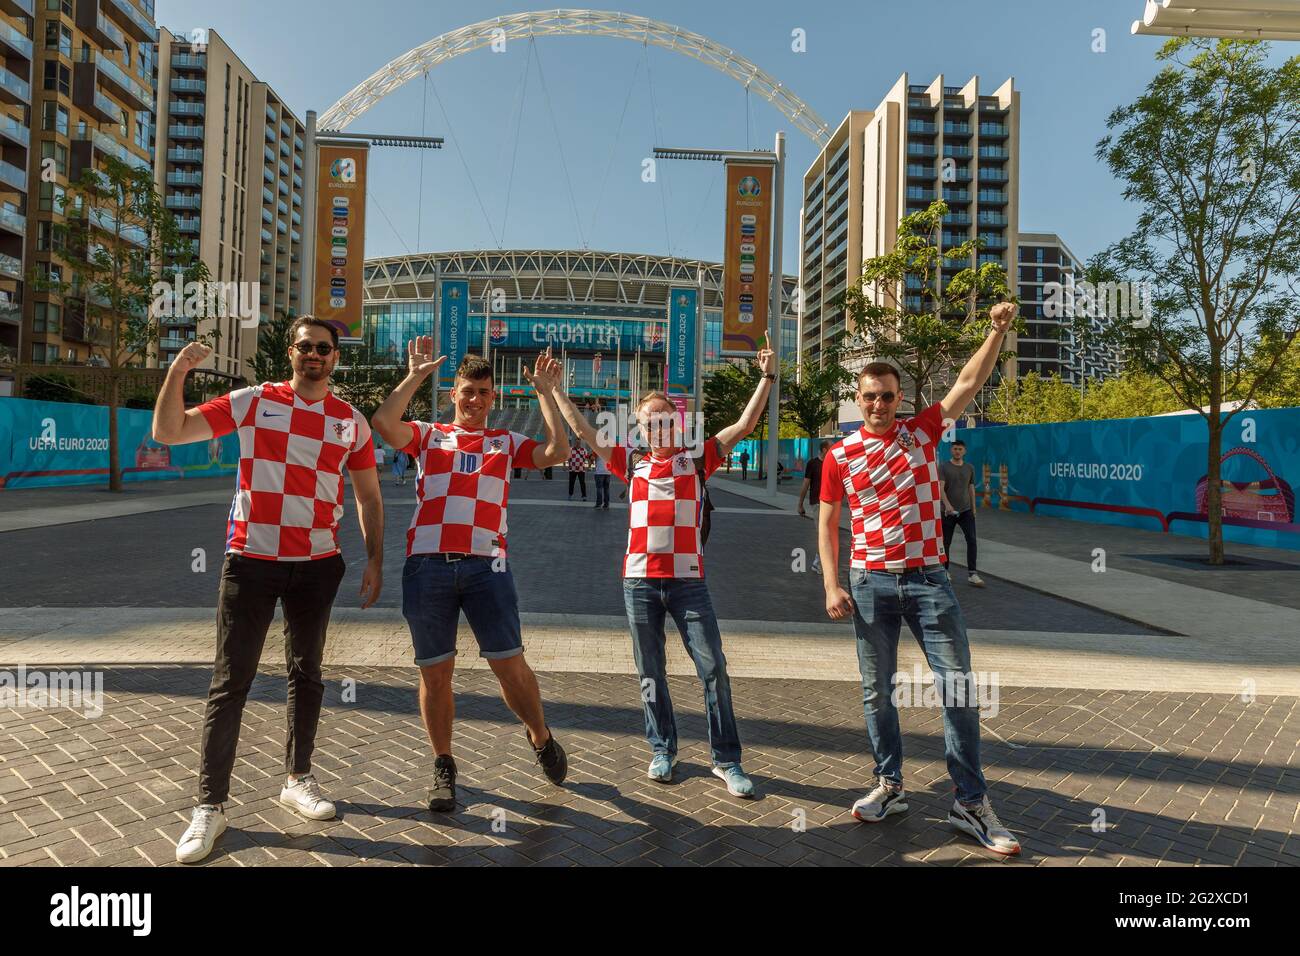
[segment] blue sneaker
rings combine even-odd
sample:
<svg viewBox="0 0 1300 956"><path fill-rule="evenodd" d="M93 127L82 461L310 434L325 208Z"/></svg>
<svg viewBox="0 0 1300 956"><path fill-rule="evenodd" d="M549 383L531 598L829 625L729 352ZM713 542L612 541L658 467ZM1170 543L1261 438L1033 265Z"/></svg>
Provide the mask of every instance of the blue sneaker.
<svg viewBox="0 0 1300 956"><path fill-rule="evenodd" d="M674 767L677 759L666 753L656 753L653 757L648 769L648 778L657 782L666 783L671 781Z"/></svg>
<svg viewBox="0 0 1300 956"><path fill-rule="evenodd" d="M743 798L752 798L754 794L754 786L752 781L743 771L739 764L734 764L723 767L715 765L712 770L713 774L726 782L728 791L733 796Z"/></svg>

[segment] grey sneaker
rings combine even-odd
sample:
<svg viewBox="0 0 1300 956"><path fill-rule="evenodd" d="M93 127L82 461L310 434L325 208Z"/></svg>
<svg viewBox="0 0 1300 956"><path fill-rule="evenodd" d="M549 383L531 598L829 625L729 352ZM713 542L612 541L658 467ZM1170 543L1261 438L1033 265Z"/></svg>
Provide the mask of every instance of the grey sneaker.
<svg viewBox="0 0 1300 956"><path fill-rule="evenodd" d="M980 588L984 588L986 585L985 581L982 579L978 573L971 573L968 577L968 583L973 587Z"/></svg>
<svg viewBox="0 0 1300 956"><path fill-rule="evenodd" d="M673 769L677 761L667 753L656 753L650 763L647 774L650 779L657 782L666 783L671 781L673 774Z"/></svg>
<svg viewBox="0 0 1300 956"><path fill-rule="evenodd" d="M190 825L182 836L176 847L176 860L181 863L196 863L207 857L212 850L216 840L228 826L221 805L201 804L194 808Z"/></svg>
<svg viewBox="0 0 1300 956"><path fill-rule="evenodd" d="M881 822L889 815L906 811L908 807L904 788L900 785L878 778L876 786L864 797L855 802L851 810L853 817L861 822L872 823Z"/></svg>
<svg viewBox="0 0 1300 956"><path fill-rule="evenodd" d="M959 801L955 801L947 819L950 824L974 837L986 848L994 852L1005 855L1018 855L1021 849L1019 842L1009 830L1002 824L993 810L986 794L980 803L972 807L965 806Z"/></svg>
<svg viewBox="0 0 1300 956"><path fill-rule="evenodd" d="M730 794L736 797L748 799L754 797L754 786L752 781L744 772L739 764L733 764L726 766L713 766L712 773L724 781Z"/></svg>

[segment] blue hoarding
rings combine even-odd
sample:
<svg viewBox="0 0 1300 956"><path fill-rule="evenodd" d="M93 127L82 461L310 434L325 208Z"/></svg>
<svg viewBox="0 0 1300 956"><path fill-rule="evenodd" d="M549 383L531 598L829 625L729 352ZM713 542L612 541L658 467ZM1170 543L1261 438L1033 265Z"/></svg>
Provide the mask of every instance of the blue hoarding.
<svg viewBox="0 0 1300 956"><path fill-rule="evenodd" d="M0 488L106 483L108 473L108 409L104 406L34 401L15 398L0 398ZM118 409L119 459L125 481L217 476L234 472L238 463L238 438L233 433L220 439L168 447L151 438L152 410Z"/></svg>
<svg viewBox="0 0 1300 956"><path fill-rule="evenodd" d="M1004 510L1023 510L1086 521L1124 525L1200 537L1206 537L1208 429L1200 414L956 430L966 445L982 500ZM1222 485L1225 539L1262 546L1300 549L1300 525L1297 521L1295 489L1300 479L1300 407L1240 412L1227 423L1222 442Z"/></svg>

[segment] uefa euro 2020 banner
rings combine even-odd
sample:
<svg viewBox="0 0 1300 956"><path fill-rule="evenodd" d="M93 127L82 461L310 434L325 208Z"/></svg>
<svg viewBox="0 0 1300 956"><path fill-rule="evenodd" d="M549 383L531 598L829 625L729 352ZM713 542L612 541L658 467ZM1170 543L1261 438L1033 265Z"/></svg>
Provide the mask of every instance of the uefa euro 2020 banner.
<svg viewBox="0 0 1300 956"><path fill-rule="evenodd" d="M1098 421L958 429L955 435L966 442L981 505L1206 538L1208 431L1202 416L1193 414ZM1221 474L1225 540L1269 547L1300 549L1295 490L1300 486L1300 407L1240 412L1229 421L1223 434Z"/></svg>
<svg viewBox="0 0 1300 956"><path fill-rule="evenodd" d="M103 483L107 480L109 462L107 406L35 401L15 398L0 398L0 488ZM152 411L136 409L119 409L119 449L124 481L220 476L234 473L238 464L238 438L233 433L218 439L167 447L151 438Z"/></svg>
<svg viewBox="0 0 1300 956"><path fill-rule="evenodd" d="M312 296L314 315L335 326L341 339L353 342L361 341L366 182L368 146L355 144L343 146L322 144L318 148L316 214L314 245L314 288Z"/></svg>

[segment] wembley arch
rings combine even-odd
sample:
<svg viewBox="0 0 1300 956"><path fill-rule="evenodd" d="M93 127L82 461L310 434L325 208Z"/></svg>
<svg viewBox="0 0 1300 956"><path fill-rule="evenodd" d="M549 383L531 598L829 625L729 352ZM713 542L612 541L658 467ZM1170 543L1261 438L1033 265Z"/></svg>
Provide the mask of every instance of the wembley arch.
<svg viewBox="0 0 1300 956"><path fill-rule="evenodd" d="M593 10L565 9L521 13L488 19L440 35L394 59L359 84L318 117L317 129L341 131L385 96L433 68L456 57L497 42L558 35L620 38L653 45L690 57L718 70L767 100L820 148L828 142L831 130L827 123L804 101L753 62L707 37L668 23L626 13Z"/></svg>

